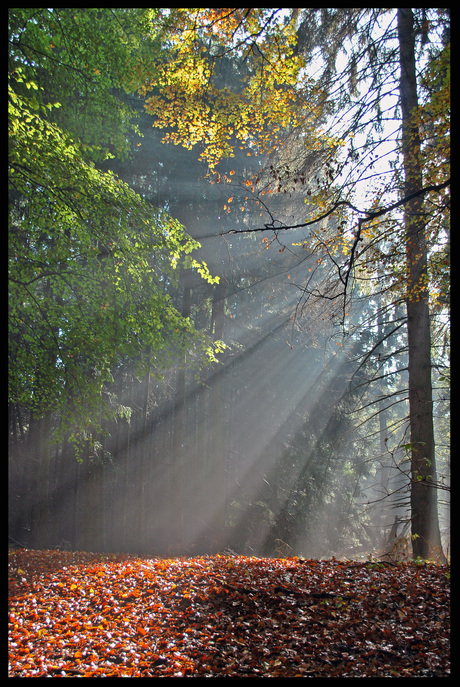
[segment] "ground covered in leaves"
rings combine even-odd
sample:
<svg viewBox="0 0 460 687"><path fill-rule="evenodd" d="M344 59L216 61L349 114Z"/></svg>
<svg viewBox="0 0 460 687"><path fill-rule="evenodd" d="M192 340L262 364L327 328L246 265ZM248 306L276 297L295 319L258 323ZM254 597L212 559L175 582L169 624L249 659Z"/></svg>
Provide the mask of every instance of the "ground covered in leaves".
<svg viewBox="0 0 460 687"><path fill-rule="evenodd" d="M266 559L224 555L167 559L78 552L19 550L9 551L9 677L450 677L449 569L445 566L328 560Z"/></svg>

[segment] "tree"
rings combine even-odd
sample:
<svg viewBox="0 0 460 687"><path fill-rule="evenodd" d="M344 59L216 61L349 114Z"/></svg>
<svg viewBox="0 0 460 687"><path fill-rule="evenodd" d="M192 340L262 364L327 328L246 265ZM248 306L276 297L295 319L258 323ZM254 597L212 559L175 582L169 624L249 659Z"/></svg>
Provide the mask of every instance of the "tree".
<svg viewBox="0 0 460 687"><path fill-rule="evenodd" d="M319 89L303 84L311 98L309 107L299 100L298 86L303 60L294 53L295 21L282 18L280 10L231 8L184 9L176 7L157 19L162 25L161 34L170 49L166 60L164 54L151 63L152 78L147 78L143 71L141 84L136 89L145 99L146 110L154 117L154 126L168 129L164 140L190 148L201 146L200 159L206 161L211 171L215 170L220 160L233 156L238 145L249 158L273 150L283 142L286 128L297 127L302 123L312 146L324 145L326 137L317 134L315 127L311 126L312 112L317 116L321 106L314 101ZM228 75L228 57L233 57L234 78Z"/></svg>
<svg viewBox="0 0 460 687"><path fill-rule="evenodd" d="M428 558L442 551L438 523L433 413L430 328L428 262L428 249L426 237L426 220L424 215L422 198L418 195L404 205L405 238L407 254L408 279L406 304L407 312L410 426L411 434L411 511L413 546L414 555L423 558ZM423 187L423 170L421 162L421 142L419 132L419 122L416 74L413 12L409 9L398 9L398 30L400 61L400 86L402 117L402 148L405 179L405 197L411 196Z"/></svg>
<svg viewBox="0 0 460 687"><path fill-rule="evenodd" d="M214 284L217 280L191 253L200 245L186 234L182 225L165 211L152 206L113 173L102 169L103 162L115 154L127 154L133 111L114 93L123 87L124 70L129 66L132 55L143 51L143 32L151 14L142 10L89 10L20 8L9 10L9 404L12 427L20 424L29 457L30 490L37 506L31 520L37 524L35 544L43 543L50 497L50 441L62 440L75 445L78 458L89 456L105 418L129 416L130 410L112 393L113 375L121 363L130 357L138 374L150 371L159 375L187 350L201 364L215 360L215 345L175 308L166 285L175 281L182 265ZM111 39L107 43L100 41L101 30Z"/></svg>
<svg viewBox="0 0 460 687"><path fill-rule="evenodd" d="M444 164L441 175L432 172L446 157L445 149L420 144L418 131L422 118L427 132L427 106L423 120L418 104L414 71L415 57L412 10L398 11L398 27L388 10L295 10L282 24L275 22L275 10L197 10L182 10L171 17L167 27L171 32L175 58L164 68L158 94L147 97L147 110L157 117L156 125L172 127L167 139L190 147L204 142L204 156L214 170L220 157L232 155L232 146L250 140L249 151L273 153L280 141L279 131L301 131L307 141L328 157L319 173L303 176L302 184L315 206L308 220L294 224L271 221L250 230L259 232L280 231L312 227L333 216L327 241L316 229L304 244L323 251L324 258L336 271L336 286L329 279L324 296L330 301L343 298L342 323L345 328L348 304L361 279L380 280L379 270L385 272L385 291L397 302L403 300L407 305L412 469L412 507L414 555L432 555L441 549L435 502L436 475L432 425L429 279L428 256L434 252L438 283L445 283L446 263L439 259L446 252L439 248L440 234L430 233L430 246L426 245L424 211L428 204L446 227L449 178ZM253 57L244 88L235 94L212 84L220 54L230 50L241 51L246 59ZM429 16L424 9L415 17L422 48L446 16L443 10ZM441 94L431 98L433 128L447 125L448 94L443 76ZM299 162L283 175L281 167L273 165L273 178L279 191L305 170ZM305 76L316 47L325 67L317 83ZM333 135L318 137L318 122L326 121ZM383 171L375 167L388 156L389 143L393 155ZM286 71L275 63L275 54L285 56ZM347 55L343 69L337 65L342 47ZM367 187L358 204L355 197L363 184ZM405 229L404 240L396 229L402 222ZM401 67L401 78L395 78L395 66ZM262 75L269 87L260 89ZM305 294L320 294L317 286ZM434 46L431 70L437 58ZM173 119L181 111L180 125ZM218 47L204 41L214 38ZM400 98L403 115L397 114ZM412 76L406 76L409 62ZM236 130L234 120L243 123ZM148 85L140 91L147 96Z"/></svg>
<svg viewBox="0 0 460 687"><path fill-rule="evenodd" d="M12 11L11 43L23 51L10 67L9 112L10 257L11 402L26 404L40 414L51 408L69 409L69 395L82 407L100 394L103 383L110 380L110 369L119 355L139 356L139 365L160 369L176 347L190 346L194 329L173 307L163 287L165 277L172 279L184 254L189 267L210 279L207 269L189 255L199 245L187 237L181 225L162 211L153 208L112 174L100 172L95 162L102 149L78 137L69 115L60 118L71 128L64 130L52 115L56 107L66 110L65 104L47 101L52 98L49 65L58 61L48 55L41 60L40 46L49 41L54 51L54 21L66 30L59 56L59 68L84 78L86 57L90 58L92 40L87 40L87 53L78 45L66 41L81 39L81 32L95 30L88 21L75 37L71 32L73 17L66 9L61 15L49 10L50 23L39 30L31 10L22 25ZM70 63L73 47L82 61L76 66ZM98 90L99 98L108 91L105 81ZM94 78L90 72L86 84L88 89ZM34 376L39 361L40 381ZM59 91L59 79L51 83Z"/></svg>

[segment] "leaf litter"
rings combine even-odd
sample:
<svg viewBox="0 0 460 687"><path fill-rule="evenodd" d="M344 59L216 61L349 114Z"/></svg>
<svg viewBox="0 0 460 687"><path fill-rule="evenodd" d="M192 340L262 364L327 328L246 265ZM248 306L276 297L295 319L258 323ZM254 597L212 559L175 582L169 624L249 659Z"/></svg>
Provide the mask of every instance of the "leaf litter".
<svg viewBox="0 0 460 687"><path fill-rule="evenodd" d="M234 555L218 555L189 558L146 558L124 555L22 549L9 551L9 677L450 677L450 568L433 564L361 562L355 561L257 558Z"/></svg>

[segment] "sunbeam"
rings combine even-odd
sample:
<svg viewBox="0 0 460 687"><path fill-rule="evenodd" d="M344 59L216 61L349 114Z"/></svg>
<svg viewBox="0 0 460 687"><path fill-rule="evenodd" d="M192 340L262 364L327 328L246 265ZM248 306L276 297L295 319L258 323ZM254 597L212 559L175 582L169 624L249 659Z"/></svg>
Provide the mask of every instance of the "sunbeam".
<svg viewBox="0 0 460 687"><path fill-rule="evenodd" d="M182 556L230 551L259 556L349 556L386 554L399 538L420 557L437 556L448 542L450 471L449 453L450 39L447 9L117 9L9 9L9 509L10 537L25 546ZM412 113L417 112L417 138L408 135ZM416 64L413 82L406 81L408 58ZM410 57L401 49L415 39Z"/></svg>

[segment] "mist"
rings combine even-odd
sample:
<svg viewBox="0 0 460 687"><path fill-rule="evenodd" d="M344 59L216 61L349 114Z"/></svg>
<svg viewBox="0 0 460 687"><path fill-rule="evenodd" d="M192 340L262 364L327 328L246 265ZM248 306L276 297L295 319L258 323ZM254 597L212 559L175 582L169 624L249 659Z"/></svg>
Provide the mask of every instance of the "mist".
<svg viewBox="0 0 460 687"><path fill-rule="evenodd" d="M37 224L45 227L21 245L30 274L15 279L26 290L13 334L15 379L21 392L10 405L9 523L11 540L24 546L164 556L187 556L231 552L257 556L356 557L388 554L398 536L407 538L410 519L410 487L407 337L404 304L391 279L393 264L369 273L351 270L350 245L354 229L341 230L345 216L331 214L310 227L306 221L324 210L310 198L329 172L322 167L327 152L288 124L279 135L280 144L265 152L252 143L244 150L232 139L232 152L213 169L203 159L203 146L171 145L153 125L144 97L121 90L115 94L125 119L128 111L136 128L128 128L124 118L116 142L109 141L110 154L92 158L87 167L130 188L154 216L158 208L180 223L199 246L192 254L219 282L207 282L196 268L178 258L176 271L160 272L167 261L155 242L125 269L122 262L140 236L147 217L116 206L110 219L123 228L124 249L103 254L106 222L94 215L90 197L79 231L52 215L53 200L37 206ZM449 403L440 386L434 400L439 478L442 488L448 485L449 460L445 437ZM224 342L215 360L205 365L195 337L185 349L165 303L209 343ZM12 204L15 236L29 223L28 204L14 188ZM230 84L246 68L236 58L223 61L217 78ZM83 390L104 376L95 405L86 408ZM448 504L439 500L440 531L447 542L449 527ZM69 126L101 126L95 108L82 123L73 111ZM434 382L441 380L447 345L436 343L439 367L433 366ZM119 349L111 349L107 330L116 333L125 325ZM107 287L108 277L120 274L126 292ZM151 283L156 285L160 312L150 311ZM56 378L50 398L42 398L41 382ZM383 230L382 247L390 253L392 228ZM46 195L48 169L35 188ZM136 283L136 260L148 287ZM66 210L85 194L81 190L67 202ZM103 212L115 201L107 191ZM152 345L157 333L163 349L156 351ZM168 238L166 224L155 237ZM156 283L147 280L156 270L160 273ZM161 341L162 331L168 330L171 341ZM59 179L63 194L72 186ZM82 225L90 234L84 243Z"/></svg>
<svg viewBox="0 0 460 687"><path fill-rule="evenodd" d="M294 281L302 284L311 263L284 251L284 264L278 247L267 250L263 241L244 234L231 241L216 235L203 248L211 271L226 275L225 297L216 303L217 286L206 294L196 278L185 281L191 317L197 322L221 313L219 337L228 345L218 362L199 372L178 366L158 377L153 373L139 379L130 364L120 366L107 390L132 409L131 418L113 420L79 462L67 445L49 446L52 468L44 545L51 547L175 556L230 551L258 556L299 556L312 557L365 555L380 550L398 512L403 519L408 501L395 504L391 486L381 503L379 459L394 479L388 459L380 455L380 439L366 425L355 430L353 415L356 357L366 344L368 329L363 339L358 320L345 331L318 301L296 317L300 295ZM27 516L19 507L13 538L27 544L29 534ZM369 505L374 496L378 498L377 507Z"/></svg>
<svg viewBox="0 0 460 687"><path fill-rule="evenodd" d="M67 443L49 441L49 489L46 504L33 502L34 480L13 470L9 481L15 497L12 508L12 538L26 545L38 540L41 546L160 555L189 555L230 551L259 556L349 557L383 552L396 517L403 523L408 519L408 467L398 446L407 430L407 405L404 392L395 406L389 403L389 428L382 428L372 406L355 413L375 395L406 388L404 350L395 365L403 370L389 378L391 387L371 379L381 376L384 365L373 355L364 369L361 361L382 334L377 331L378 307L369 299L359 299L344 321L344 300L311 296L316 287L335 279L333 264L318 265L317 257L298 245L306 236L297 230L265 240L263 236L243 231L261 223L259 214L223 218L218 207L233 190L217 191L198 175L193 184L178 177L178 168L189 170L194 158L183 151L173 153L164 145L163 154L171 168L171 179L156 169L145 175L144 163L138 170L135 161L125 171L125 178L159 201L158 186L163 186L162 201L174 217L185 223L190 234L200 236L202 246L198 256L221 281L219 286L207 287L190 271L184 272L173 296L173 303L212 338L224 341L226 348L217 362L202 370L192 369L193 352L167 371L155 370L142 378L128 359L113 370L113 384L106 384L106 393L131 410L130 418L118 418L104 424L102 434L89 438L80 457ZM276 199L277 214L284 222L296 217L292 199ZM44 508L45 520L38 536L30 521ZM401 346L396 335L385 342L385 356ZM387 311L388 327L398 314Z"/></svg>

